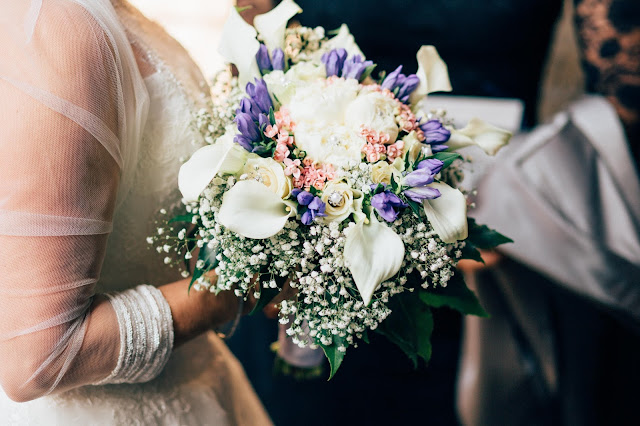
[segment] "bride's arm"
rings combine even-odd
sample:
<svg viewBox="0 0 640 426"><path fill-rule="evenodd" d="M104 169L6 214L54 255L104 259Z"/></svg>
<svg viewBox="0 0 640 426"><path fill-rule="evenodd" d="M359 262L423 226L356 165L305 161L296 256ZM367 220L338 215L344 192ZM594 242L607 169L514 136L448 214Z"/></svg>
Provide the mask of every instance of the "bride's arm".
<svg viewBox="0 0 640 426"><path fill-rule="evenodd" d="M0 313L0 381L7 395L17 401L27 401L49 393L98 382L111 374L121 357L121 317L134 318L139 313L114 310L114 301L95 293L109 233L124 159L126 127L131 125L123 111L132 82L127 79L125 59L119 54L116 39L81 8L71 2L44 2L31 40L24 42L25 31L20 20L8 20L0 26L0 46L4 54L0 58ZM147 305L153 313L142 317L144 323L158 322L165 306L164 322L166 332L156 337L165 343L173 339L178 344L233 317L238 306L232 294L187 293L187 282L179 281L145 293ZM19 0L8 0L2 13L9 17L22 4ZM137 349L135 340L127 343Z"/></svg>

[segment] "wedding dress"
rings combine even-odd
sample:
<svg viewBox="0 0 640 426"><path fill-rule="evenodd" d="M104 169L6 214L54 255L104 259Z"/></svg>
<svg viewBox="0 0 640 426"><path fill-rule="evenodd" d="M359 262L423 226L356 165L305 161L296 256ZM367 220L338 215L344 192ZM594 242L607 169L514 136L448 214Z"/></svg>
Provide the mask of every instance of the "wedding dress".
<svg viewBox="0 0 640 426"><path fill-rule="evenodd" d="M145 371L148 382L117 384L114 367L127 363L122 350L136 351L135 340L126 345L121 312L107 304L93 310L94 295L112 291L114 297L141 284L161 285L181 279L176 270L162 263L162 256L149 248L144 238L154 232L160 208L176 211L180 197L176 183L179 166L202 142L190 126L193 112L201 107L206 86L197 68L178 43L124 2L105 0L4 0L0 17L0 95L0 346L0 359L3 387L15 399L32 401L15 403L0 389L0 424L75 425L97 424L240 425L271 424L238 362L212 331L183 345L168 356L173 329L158 318L171 318L163 309L168 306L151 290L153 313L128 313L140 331L146 331L140 323L149 323L165 334L146 335L154 348L166 348L155 356L155 371ZM135 60L134 52L151 71L143 79ZM98 383L106 379L108 384L75 387L74 383Z"/></svg>

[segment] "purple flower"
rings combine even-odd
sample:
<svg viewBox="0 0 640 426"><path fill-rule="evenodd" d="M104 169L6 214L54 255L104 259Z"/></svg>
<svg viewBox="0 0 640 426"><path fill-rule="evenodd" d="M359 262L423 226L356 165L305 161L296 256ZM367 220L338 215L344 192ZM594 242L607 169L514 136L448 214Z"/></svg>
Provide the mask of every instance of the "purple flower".
<svg viewBox="0 0 640 426"><path fill-rule="evenodd" d="M243 98L240 102L239 108L236 110L236 114L245 113L251 116L252 120L257 121L261 112L256 104L249 98Z"/></svg>
<svg viewBox="0 0 640 426"><path fill-rule="evenodd" d="M387 89L393 91L397 85L397 79L405 77L401 73L402 69L402 65L399 65L392 73L388 74L381 85L382 89Z"/></svg>
<svg viewBox="0 0 640 426"><path fill-rule="evenodd" d="M250 152L252 152L254 148L252 141L247 138L243 135L239 134L234 137L234 142L239 144L241 146L246 150Z"/></svg>
<svg viewBox="0 0 640 426"><path fill-rule="evenodd" d="M249 140L254 142L262 140L261 133L256 123L248 113L239 112L234 120L236 123L240 132L240 134Z"/></svg>
<svg viewBox="0 0 640 426"><path fill-rule="evenodd" d="M435 159L426 159L417 164L417 169L421 170L425 170L425 169L429 170L430 174L434 175L438 174L441 170L444 164L441 160Z"/></svg>
<svg viewBox="0 0 640 426"><path fill-rule="evenodd" d="M261 113L258 117L259 127L259 128L262 132L264 130L266 126L271 124L269 119L266 114Z"/></svg>
<svg viewBox="0 0 640 426"><path fill-rule="evenodd" d="M300 205L307 206L313 201L314 197L314 195L307 191L302 190L297 188L296 188L292 190L292 194L295 198L296 196L297 201Z"/></svg>
<svg viewBox="0 0 640 426"><path fill-rule="evenodd" d="M316 217L322 217L326 216L325 211L326 205L319 197L315 196L309 192L297 188L292 191L292 195L296 198L300 206L303 206L304 211L301 218L302 223L306 225L310 225Z"/></svg>
<svg viewBox="0 0 640 426"><path fill-rule="evenodd" d="M360 55L355 55L345 61L341 76L346 79L350 78L355 79L359 81L362 75L367 68L373 65L373 62L369 60L364 61Z"/></svg>
<svg viewBox="0 0 640 426"><path fill-rule="evenodd" d="M280 48L276 48L272 53L272 62L273 70L279 70L284 71L285 63L285 59L283 50Z"/></svg>
<svg viewBox="0 0 640 426"><path fill-rule="evenodd" d="M321 60L325 67L327 76L336 76L340 74L342 70L346 60L347 56L347 51L343 48L337 48L339 49L334 49L329 52L322 55Z"/></svg>
<svg viewBox="0 0 640 426"><path fill-rule="evenodd" d="M432 144L440 144L445 142L449 140L451 133L450 131L446 129L440 121L436 119L432 119L420 125L421 130L424 132L425 138L425 143Z"/></svg>
<svg viewBox="0 0 640 426"><path fill-rule="evenodd" d="M371 200L371 204L386 222L394 222L398 216L400 209L408 207L408 205L401 200L398 196L390 191L386 190L385 191L374 195Z"/></svg>
<svg viewBox="0 0 640 426"><path fill-rule="evenodd" d="M246 92L250 97L260 111L266 114L268 114L272 104L266 84L263 79L255 79L255 83L247 83Z"/></svg>
<svg viewBox="0 0 640 426"><path fill-rule="evenodd" d="M426 199L434 199L440 197L441 193L438 189L427 186L423 186L421 187L417 187L406 190L402 193L406 196L413 201L420 203Z"/></svg>
<svg viewBox="0 0 640 426"><path fill-rule="evenodd" d="M413 187L421 187L429 184L434 181L434 175L429 168L424 168L422 169L418 169L412 172L405 176L403 181L406 186Z"/></svg>
<svg viewBox="0 0 640 426"><path fill-rule="evenodd" d="M268 49L265 45L261 43L258 51L256 54L256 61L259 69L262 74L264 74L269 71L273 70L271 60L269 54Z"/></svg>

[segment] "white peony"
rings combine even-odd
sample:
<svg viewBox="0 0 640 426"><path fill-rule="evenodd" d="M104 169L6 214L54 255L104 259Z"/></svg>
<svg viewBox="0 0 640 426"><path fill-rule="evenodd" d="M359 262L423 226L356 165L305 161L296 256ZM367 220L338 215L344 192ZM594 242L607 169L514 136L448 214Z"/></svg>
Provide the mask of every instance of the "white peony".
<svg viewBox="0 0 640 426"><path fill-rule="evenodd" d="M306 152L308 157L318 162L332 164L337 167L348 169L361 162L361 149L365 141L359 133L348 127L343 125L328 124L321 122L313 122L304 121L297 122L295 132L296 145L302 150Z"/></svg>
<svg viewBox="0 0 640 426"><path fill-rule="evenodd" d="M270 158L264 158L254 154L250 154L242 171L241 180L254 180L263 184L282 199L289 198L292 188L292 183L290 177L286 176L282 164Z"/></svg>
<svg viewBox="0 0 640 426"><path fill-rule="evenodd" d="M357 81L353 79L345 80L337 79L331 82L327 82L323 80L298 88L290 101L286 105L290 112L291 118L296 123L305 122L315 122L329 124L345 124L345 113L349 104L357 97L360 87Z"/></svg>
<svg viewBox="0 0 640 426"><path fill-rule="evenodd" d="M354 129L358 129L362 126L369 129L389 135L389 143L393 143L396 141L399 131L395 116L397 105L395 100L390 98L379 92L371 92L362 94L347 106L345 119Z"/></svg>
<svg viewBox="0 0 640 426"><path fill-rule="evenodd" d="M302 62L293 66L285 73L279 70L273 71L263 76L273 101L282 104L288 104L296 93L297 89L306 86L312 81L326 79L326 72L324 66L309 62Z"/></svg>

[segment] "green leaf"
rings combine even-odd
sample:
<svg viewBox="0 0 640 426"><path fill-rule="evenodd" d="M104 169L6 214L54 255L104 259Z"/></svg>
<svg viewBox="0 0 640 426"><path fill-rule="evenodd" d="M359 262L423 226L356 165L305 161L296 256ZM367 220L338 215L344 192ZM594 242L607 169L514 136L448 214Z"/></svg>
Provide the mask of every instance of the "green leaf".
<svg viewBox="0 0 640 426"><path fill-rule="evenodd" d="M438 308L445 306L456 310L464 314L471 314L483 317L489 316L479 302L475 294L467 286L461 273L456 273L449 281L446 287L441 287L431 288L427 290L419 290L419 298L427 305Z"/></svg>
<svg viewBox="0 0 640 426"><path fill-rule="evenodd" d="M239 13L241 13L245 11L253 8L252 4L247 6L242 7L240 6L235 6L236 11Z"/></svg>
<svg viewBox="0 0 640 426"><path fill-rule="evenodd" d="M368 330L364 330L364 332L362 334L362 340L367 344L371 343L370 342L369 337L367 331Z"/></svg>
<svg viewBox="0 0 640 426"><path fill-rule="evenodd" d="M183 222L187 223L191 223L194 216L196 216L192 213L188 213L190 214L179 215L174 217L168 221L168 223Z"/></svg>
<svg viewBox="0 0 640 426"><path fill-rule="evenodd" d="M204 261L204 267L201 269L208 271L216 268L219 262L217 258L217 254L219 253L219 247L221 247L217 245L212 249L208 248L208 245L204 245L199 251L198 259Z"/></svg>
<svg viewBox="0 0 640 426"><path fill-rule="evenodd" d="M422 205L410 199L406 198L406 200L405 200L415 215L419 218L421 217L421 214L423 210Z"/></svg>
<svg viewBox="0 0 640 426"><path fill-rule="evenodd" d="M337 349L342 343L338 336L333 336L333 343L330 345L319 345L321 346L330 365L330 375L328 381L332 379L338 370L342 363L347 352L342 352ZM347 347L346 343L344 346Z"/></svg>
<svg viewBox="0 0 640 426"><path fill-rule="evenodd" d="M359 81L361 82L363 81L372 74L377 65L375 64L369 65L371 66L366 67L361 76Z"/></svg>
<svg viewBox="0 0 640 426"><path fill-rule="evenodd" d="M462 249L462 254L461 259L469 259L474 260L478 262L485 263L479 251L474 245L467 241L465 245Z"/></svg>
<svg viewBox="0 0 640 426"><path fill-rule="evenodd" d="M272 126L274 126L276 123L276 121L273 107L270 107L269 112L269 120Z"/></svg>
<svg viewBox="0 0 640 426"><path fill-rule="evenodd" d="M447 152L440 152L435 154L431 157L437 159L443 162L443 169L447 168L448 167L457 159L463 158L462 157L459 153Z"/></svg>
<svg viewBox="0 0 640 426"><path fill-rule="evenodd" d="M378 327L376 331L385 336L405 353L417 368L418 356L428 362L431 356L431 344L430 339L433 328L433 318L429 306L422 301L415 292L404 292L390 298L388 305L392 312Z"/></svg>
<svg viewBox="0 0 640 426"><path fill-rule="evenodd" d="M485 225L478 225L473 218L468 218L468 225L469 233L467 241L471 243L475 247L481 249L490 249L502 244L514 242L511 239L490 228Z"/></svg>

